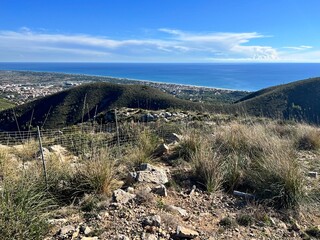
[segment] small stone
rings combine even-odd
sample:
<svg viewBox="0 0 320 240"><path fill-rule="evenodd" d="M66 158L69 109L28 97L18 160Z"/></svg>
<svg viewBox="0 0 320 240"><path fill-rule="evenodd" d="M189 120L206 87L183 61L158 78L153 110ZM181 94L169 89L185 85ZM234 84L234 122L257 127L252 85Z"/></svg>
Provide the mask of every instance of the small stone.
<svg viewBox="0 0 320 240"><path fill-rule="evenodd" d="M117 238L119 240L130 240L130 238L126 236L121 234L122 235L118 235Z"/></svg>
<svg viewBox="0 0 320 240"><path fill-rule="evenodd" d="M269 219L272 226L275 226L276 224L275 220L271 217Z"/></svg>
<svg viewBox="0 0 320 240"><path fill-rule="evenodd" d="M153 216L149 216L144 219L142 223L144 227L145 226L151 226L160 227L161 223L161 217L159 215L155 215Z"/></svg>
<svg viewBox="0 0 320 240"><path fill-rule="evenodd" d="M173 205L169 205L168 208L169 210L173 212L177 212L183 217L187 217L188 215L187 211L184 209Z"/></svg>
<svg viewBox="0 0 320 240"><path fill-rule="evenodd" d="M199 233L193 230L186 228L182 226L177 226L176 233L176 237L182 239L193 239L199 236Z"/></svg>
<svg viewBox="0 0 320 240"><path fill-rule="evenodd" d="M296 222L295 222L291 225L291 229L298 232L299 231L301 230L301 226Z"/></svg>
<svg viewBox="0 0 320 240"><path fill-rule="evenodd" d="M152 234L148 234L142 239L147 240L158 240L158 237L156 235Z"/></svg>
<svg viewBox="0 0 320 240"><path fill-rule="evenodd" d="M156 186L156 187L152 189L152 192L160 196L167 197L167 191L166 187L162 184L158 186Z"/></svg>
<svg viewBox="0 0 320 240"><path fill-rule="evenodd" d="M91 228L87 226L84 231L84 234L87 235L91 233L92 232Z"/></svg>
<svg viewBox="0 0 320 240"><path fill-rule="evenodd" d="M318 172L310 171L309 170L308 175L310 178L317 178L318 176Z"/></svg>
<svg viewBox="0 0 320 240"><path fill-rule="evenodd" d="M60 236L64 236L69 234L75 231L75 227L71 225L68 225L60 229L59 234Z"/></svg>
<svg viewBox="0 0 320 240"><path fill-rule="evenodd" d="M128 193L134 194L135 189L132 187L128 187L127 190Z"/></svg>
<svg viewBox="0 0 320 240"><path fill-rule="evenodd" d="M283 222L280 222L278 225L278 227L286 230L287 229L287 225Z"/></svg>
<svg viewBox="0 0 320 240"><path fill-rule="evenodd" d="M94 236L96 237L82 237L81 240L98 240L98 237ZM126 240L127 240L127 239L126 238ZM128 238L128 240L129 240L129 239Z"/></svg>
<svg viewBox="0 0 320 240"><path fill-rule="evenodd" d="M163 143L161 144L154 150L153 155L157 157L161 157L163 155L168 153L169 151L169 147L165 144Z"/></svg>

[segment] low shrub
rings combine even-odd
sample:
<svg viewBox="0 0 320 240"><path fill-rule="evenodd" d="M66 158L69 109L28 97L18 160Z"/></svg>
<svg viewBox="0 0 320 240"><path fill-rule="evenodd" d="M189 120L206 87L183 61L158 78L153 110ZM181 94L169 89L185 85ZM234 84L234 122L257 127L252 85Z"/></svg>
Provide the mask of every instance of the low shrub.
<svg viewBox="0 0 320 240"><path fill-rule="evenodd" d="M225 217L219 221L219 225L223 227L224 228L231 228L235 226L236 224L234 220L228 217Z"/></svg>
<svg viewBox="0 0 320 240"><path fill-rule="evenodd" d="M249 226L253 224L254 223L254 219L251 215L245 214L240 214L242 215L238 215L236 219L237 223L242 226Z"/></svg>

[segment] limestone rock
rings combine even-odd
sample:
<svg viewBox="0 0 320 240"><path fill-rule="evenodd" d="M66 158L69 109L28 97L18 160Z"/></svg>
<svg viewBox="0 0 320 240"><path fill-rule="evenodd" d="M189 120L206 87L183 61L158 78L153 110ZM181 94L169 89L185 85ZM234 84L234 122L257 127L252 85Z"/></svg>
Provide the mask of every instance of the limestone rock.
<svg viewBox="0 0 320 240"><path fill-rule="evenodd" d="M193 239L199 236L199 233L193 230L186 228L182 226L177 226L176 233L176 237L182 239Z"/></svg>
<svg viewBox="0 0 320 240"><path fill-rule="evenodd" d="M168 182L168 178L166 173L165 170L162 169L154 166L150 164L141 164L140 168L141 170L137 172L137 174L136 181L141 182L145 182L159 184L164 184Z"/></svg>
<svg viewBox="0 0 320 240"><path fill-rule="evenodd" d="M170 205L166 207L170 210L170 211L179 213L182 217L187 217L188 215L187 211L185 209L172 205Z"/></svg>
<svg viewBox="0 0 320 240"><path fill-rule="evenodd" d="M124 204L135 198L136 196L137 195L126 192L125 191L121 189L118 189L113 192L113 200L118 203L123 204Z"/></svg>

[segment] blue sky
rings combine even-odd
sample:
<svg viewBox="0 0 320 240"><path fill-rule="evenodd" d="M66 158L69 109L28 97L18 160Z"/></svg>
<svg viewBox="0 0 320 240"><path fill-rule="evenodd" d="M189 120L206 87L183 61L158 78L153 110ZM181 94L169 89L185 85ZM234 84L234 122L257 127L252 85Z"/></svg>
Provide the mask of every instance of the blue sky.
<svg viewBox="0 0 320 240"><path fill-rule="evenodd" d="M0 0L0 61L33 62L41 61L50 62L320 62L320 18L319 14L320 0L163 0Z"/></svg>

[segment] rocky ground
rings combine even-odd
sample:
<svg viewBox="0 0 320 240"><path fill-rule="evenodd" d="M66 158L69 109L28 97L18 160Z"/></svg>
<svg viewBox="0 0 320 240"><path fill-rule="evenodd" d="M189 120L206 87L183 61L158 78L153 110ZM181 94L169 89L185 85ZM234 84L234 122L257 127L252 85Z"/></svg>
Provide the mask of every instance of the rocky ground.
<svg viewBox="0 0 320 240"><path fill-rule="evenodd" d="M181 140L181 135L171 134L171 143L159 145L154 154L155 158L150 162L141 164L136 168L124 168L118 178L118 187L109 195L86 194L82 199L75 199L73 203L62 206L49 213L49 221L51 228L46 240L60 240L71 239L78 240L117 239L121 240L136 239L150 240L171 239L260 239L320 239L320 212L317 205L308 205L308 208L302 208L295 212L287 210L280 210L261 204L249 195L232 192L218 192L210 193L203 190L201 184L193 180L190 173L191 169L187 162L175 163L169 160L172 147ZM319 184L319 178L318 173L320 169L318 153L309 151L299 151L299 158L303 166L310 184ZM45 150L45 159L51 153L55 153L63 164L71 164L76 167L83 167L77 158L60 145L54 145ZM21 146L1 146L0 149L4 149L16 156L20 153L24 157L28 152ZM142 113L163 116L168 119L174 115L174 111ZM127 116L128 110L120 113ZM24 163L23 168L28 168L28 164Z"/></svg>
<svg viewBox="0 0 320 240"><path fill-rule="evenodd" d="M277 211L245 198L237 197L232 194L219 192L213 194L203 191L195 186L189 187L180 187L191 185L186 178L184 184L176 185L175 174L181 170L188 171L188 169L177 168L159 162L150 164L142 164L137 172L130 172L124 181L122 187L114 191L112 196L96 198L96 196L87 195L78 205L67 206L56 211L50 221L53 227L50 234L46 239L127 239L143 239L147 240L160 239L314 239L319 239L319 233L310 234L311 227L319 224L320 215L316 212L302 211L297 215L287 212Z"/></svg>

